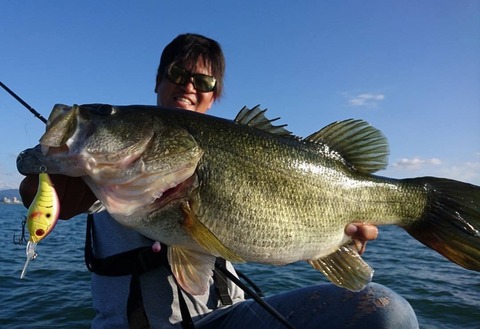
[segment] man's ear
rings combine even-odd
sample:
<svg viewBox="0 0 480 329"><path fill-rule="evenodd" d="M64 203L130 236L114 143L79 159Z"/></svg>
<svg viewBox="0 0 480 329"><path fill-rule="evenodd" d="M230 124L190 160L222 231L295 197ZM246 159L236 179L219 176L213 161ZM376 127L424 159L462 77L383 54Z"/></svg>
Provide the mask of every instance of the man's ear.
<svg viewBox="0 0 480 329"><path fill-rule="evenodd" d="M161 76L160 78L157 74L155 88L154 87L154 92L158 94L158 89L161 82Z"/></svg>

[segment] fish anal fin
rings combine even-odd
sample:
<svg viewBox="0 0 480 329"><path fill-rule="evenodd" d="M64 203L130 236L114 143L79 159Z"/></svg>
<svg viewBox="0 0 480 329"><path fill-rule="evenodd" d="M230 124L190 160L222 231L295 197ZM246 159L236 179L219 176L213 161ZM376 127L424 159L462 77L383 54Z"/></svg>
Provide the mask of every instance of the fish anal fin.
<svg viewBox="0 0 480 329"><path fill-rule="evenodd" d="M209 286L209 280L212 276L215 262L215 257L210 255L205 254L175 246L169 246L167 254L168 260L173 274L177 282L183 290L193 295L201 295L205 293Z"/></svg>
<svg viewBox="0 0 480 329"><path fill-rule="evenodd" d="M340 247L337 251L321 259L309 260L308 261L314 268L320 271L334 284L352 291L360 291L370 282L373 276L373 270L359 255L354 245L349 244Z"/></svg>
<svg viewBox="0 0 480 329"><path fill-rule="evenodd" d="M192 210L188 202L184 202L181 206L185 217L184 222L184 226L187 231L194 240L209 253L212 255L220 257L232 262L245 262L240 256L236 254L221 242L205 225L199 221L196 215Z"/></svg>

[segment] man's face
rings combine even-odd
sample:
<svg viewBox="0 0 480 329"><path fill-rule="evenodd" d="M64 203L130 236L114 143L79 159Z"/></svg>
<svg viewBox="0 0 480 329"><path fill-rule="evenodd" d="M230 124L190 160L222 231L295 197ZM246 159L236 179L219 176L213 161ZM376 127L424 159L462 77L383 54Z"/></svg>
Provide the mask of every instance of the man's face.
<svg viewBox="0 0 480 329"><path fill-rule="evenodd" d="M157 105L162 106L182 108L188 110L204 113L211 107L215 99L214 95L214 91L208 92L203 92L196 90L191 80L183 85L178 85L170 81L163 75L156 89L157 97ZM199 61L193 66L186 66L193 74L197 73L211 75L211 70L203 65L203 61Z"/></svg>

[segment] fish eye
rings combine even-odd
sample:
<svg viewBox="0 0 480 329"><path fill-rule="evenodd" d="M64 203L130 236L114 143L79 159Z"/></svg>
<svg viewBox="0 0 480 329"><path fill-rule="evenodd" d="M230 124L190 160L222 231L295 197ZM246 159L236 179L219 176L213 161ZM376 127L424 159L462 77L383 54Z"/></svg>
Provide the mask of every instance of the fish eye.
<svg viewBox="0 0 480 329"><path fill-rule="evenodd" d="M117 111L116 107L106 104L90 104L86 105L82 105L82 107L87 107L89 111L93 112L99 115L105 116L114 115Z"/></svg>

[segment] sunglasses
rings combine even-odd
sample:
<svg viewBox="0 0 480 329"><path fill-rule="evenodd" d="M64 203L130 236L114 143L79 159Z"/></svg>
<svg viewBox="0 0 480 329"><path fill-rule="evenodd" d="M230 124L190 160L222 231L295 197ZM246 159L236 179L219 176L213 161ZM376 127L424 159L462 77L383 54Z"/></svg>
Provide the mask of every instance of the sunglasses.
<svg viewBox="0 0 480 329"><path fill-rule="evenodd" d="M173 83L179 85L184 85L191 80L189 79L193 77L193 85L195 89L201 92L210 92L214 90L216 86L216 79L212 76L197 73L193 74L189 71L177 65L173 65L168 67L166 73L166 78Z"/></svg>

